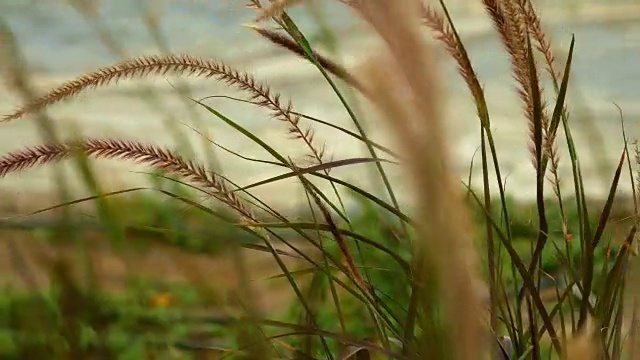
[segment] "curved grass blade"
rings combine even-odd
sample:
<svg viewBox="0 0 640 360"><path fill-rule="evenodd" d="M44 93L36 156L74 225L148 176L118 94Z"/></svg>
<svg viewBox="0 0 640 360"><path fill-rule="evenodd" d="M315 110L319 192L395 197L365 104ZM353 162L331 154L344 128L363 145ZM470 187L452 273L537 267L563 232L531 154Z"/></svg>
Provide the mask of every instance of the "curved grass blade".
<svg viewBox="0 0 640 360"><path fill-rule="evenodd" d="M566 62L563 76L558 95L549 127L549 137L551 138L555 137L561 120L566 123L567 119L565 111L565 101L570 75L575 43L575 37L573 34L570 46L568 57ZM549 160L547 152L543 152L541 156L540 170L538 178L540 182L540 176L544 177L545 175ZM524 294L524 287L519 290L518 300L519 298L521 300ZM541 249L533 254L541 254ZM581 212L582 206L578 205L580 214ZM533 268L534 262L532 261L530 268ZM579 215L580 221L582 221L582 216ZM581 223L580 227L582 230L583 226ZM574 181L575 179L575 170L574 172ZM576 188L578 185L576 182Z"/></svg>
<svg viewBox="0 0 640 360"><path fill-rule="evenodd" d="M170 234L177 235L190 236L196 239L205 240L204 236L200 235L197 237L193 237L192 232L176 230L174 229L167 229L154 226L132 225L126 225L125 228L135 230L142 230L146 232L155 233L165 235ZM270 253L269 249L262 245L243 242L240 242L240 246L247 249L252 250L260 251L261 252ZM286 251L277 249L277 254L291 258L302 259L299 255L296 255ZM291 274L296 273L292 271Z"/></svg>
<svg viewBox="0 0 640 360"><path fill-rule="evenodd" d="M366 348L361 346L348 346L344 349L343 349L337 359L338 360L353 360L351 359L360 360L371 360L371 355L370 351Z"/></svg>
<svg viewBox="0 0 640 360"><path fill-rule="evenodd" d="M273 246L268 238L245 225L240 228L255 235L264 241L265 245L273 256L281 270L286 277L293 291L295 292L296 296L304 308L313 319L313 323L315 326L315 315L311 310L310 306L304 297L301 291L291 273L280 257L277 250ZM284 243L295 251L307 261L320 269L322 269L320 264L316 264L315 261L281 237L267 229L268 233ZM158 190L162 193L180 200L198 208L208 212L213 215L217 215L215 212L193 201L166 191ZM322 339L324 346L327 347L326 342Z"/></svg>
<svg viewBox="0 0 640 360"><path fill-rule="evenodd" d="M638 203L637 190L634 177L634 173L630 156L630 152L628 146L629 143L627 135L626 130L622 108L618 104L614 103L614 105L618 110L621 124L621 128L624 144L624 150L626 154L626 157L632 191L633 202L634 206L634 214L640 214L640 209Z"/></svg>
<svg viewBox="0 0 640 360"><path fill-rule="evenodd" d="M390 249L366 237L352 231L338 228L335 230L344 235L352 238L358 241L378 249L394 258L402 267L406 271L410 270L409 264L396 253ZM254 226L268 228L296 228L302 230L319 230L327 232L332 231L330 226L326 224L303 222L297 222L295 223L254 223L250 225Z"/></svg>
<svg viewBox="0 0 640 360"><path fill-rule="evenodd" d="M308 174L313 172L331 169L351 165L375 162L380 162L378 161L393 163L395 162L382 159L360 158L354 158L350 159L347 159L328 162L304 168L299 168L291 172L266 179L243 187L233 191L242 191L259 186L271 183L293 177L298 177L301 175Z"/></svg>
<svg viewBox="0 0 640 360"><path fill-rule="evenodd" d="M34 215L53 210L72 205L78 204L89 201L116 195L132 192L144 190L156 190L149 187L137 187L123 190L115 191L102 194L85 197L78 199L61 203L57 205L45 208L26 214L15 216L5 217L1 220L11 220Z"/></svg>
<svg viewBox="0 0 640 360"><path fill-rule="evenodd" d="M393 359L408 359L404 357L400 357L392 352L379 346L372 342L353 340L342 335L322 330L287 323L275 324L269 323L275 327L294 330L288 332L266 337L267 340L276 340L287 337L295 337L313 335L321 335L334 340L348 347L353 348L363 349L369 352L384 355L388 358ZM285 346L292 350L297 355L296 359L304 359L315 360L316 358L305 352ZM230 351L228 356L232 355L231 351L235 353L243 352L243 349L256 345L256 342L251 342L245 346ZM214 349L217 347L211 347L201 344L197 349ZM341 357L337 359L345 359Z"/></svg>
<svg viewBox="0 0 640 360"><path fill-rule="evenodd" d="M526 288L529 292L534 304L538 311L546 329L549 333L554 348L559 355L562 349L554 327L552 322L541 298L538 290L533 279L530 275L520 256L514 248L513 245L502 232L498 225L489 213L485 211L485 219L490 222L494 228L496 234L497 234L508 253L513 264L521 277ZM477 204L483 209L482 203L481 201L472 189L468 188Z"/></svg>
<svg viewBox="0 0 640 360"><path fill-rule="evenodd" d="M200 105L240 133L253 141L264 149L276 159L289 168L295 171L295 168L293 164L274 149L258 137L253 134L249 131L213 108L199 101L193 99L191 100ZM349 221L347 215L334 204L326 198L325 194L319 193L335 212L348 221ZM300 175L300 179L302 180L304 176Z"/></svg>
<svg viewBox="0 0 640 360"><path fill-rule="evenodd" d="M592 240L592 247L595 248L597 247L601 239L604 232L605 227L609 219L617 190L622 170L625 160L626 155L626 151L624 148L620 157L619 162L614 175L606 202L601 214L594 236Z"/></svg>
<svg viewBox="0 0 640 360"><path fill-rule="evenodd" d="M269 41L287 50L304 59L309 61L309 59L300 45L292 39L282 34L275 31L258 27L254 25L247 25L247 27L253 30ZM348 84L358 90L363 91L361 84L343 67L312 49L313 58L316 59L317 63L327 71Z"/></svg>
<svg viewBox="0 0 640 360"><path fill-rule="evenodd" d="M191 100L199 105L203 107L212 114L220 119L240 133L254 142L264 149L271 155L276 159L284 165L288 167L289 161L280 154L274 149L265 142L238 124L234 121L225 116L221 113L209 106L197 100L193 99Z"/></svg>
<svg viewBox="0 0 640 360"><path fill-rule="evenodd" d="M327 121L319 119L315 117L294 111L290 112L292 114L306 119L332 128L350 136L366 144L368 144L379 150L397 158L399 156L390 149L384 146L369 139L366 139L356 133L345 128L331 123ZM227 99L259 106L257 102L226 95L211 95L200 99L197 101L202 101L207 99L218 98Z"/></svg>
<svg viewBox="0 0 640 360"><path fill-rule="evenodd" d="M314 55L313 49L304 35L286 12L282 12L282 21L277 21L285 30L300 46L309 60L313 62L331 87L337 96L352 120L364 142L372 158L378 159L377 153L369 140L368 136L363 126L344 96L329 75L322 66ZM386 190L394 207L400 211L400 206L390 181L385 171L380 162L375 162L376 166Z"/></svg>
<svg viewBox="0 0 640 360"><path fill-rule="evenodd" d="M227 152L244 160L272 165L280 166L285 168L286 166L280 163L275 162L266 160L251 158L244 156L239 153L225 147L214 141L207 138L206 135L190 125L186 123L181 123L193 131L197 134L204 138L211 144Z"/></svg>
<svg viewBox="0 0 640 360"><path fill-rule="evenodd" d="M307 115L295 112L293 114L300 116L308 120L316 122L329 127L333 128L346 134L366 144L369 144L373 147L398 159L399 155L388 148L373 141L369 139L366 139L356 133L351 131L347 129L320 119Z"/></svg>
<svg viewBox="0 0 640 360"><path fill-rule="evenodd" d="M308 327L295 324L292 324L274 320L259 320L261 325L285 329L289 329L295 331L300 334L310 334L323 335L327 337L336 340L344 345L351 346L360 346L368 349L373 352L389 357L390 359L409 360L409 358L393 352L369 341L356 340L341 334L319 329L308 328Z"/></svg>
<svg viewBox="0 0 640 360"><path fill-rule="evenodd" d="M405 223L411 224L411 219L405 214L391 205L387 203L381 199L366 191L350 183L337 178L320 173L312 173L311 175L323 178L334 182L337 184L341 185L370 200L383 208L399 218Z"/></svg>
<svg viewBox="0 0 640 360"><path fill-rule="evenodd" d="M267 229L269 233L277 238L290 248L301 257L322 272L327 268L322 264L318 263L312 259L306 254L294 246L288 241L275 233ZM367 304L372 303L376 300L367 295L366 289L360 289L364 297L331 274L332 273L325 273L334 281L361 301ZM166 191L153 189L171 197L175 198L215 216L221 216L205 206L193 201ZM270 253L277 253L277 249L273 248L265 237L249 227L248 224L238 224L230 222L232 224L264 241ZM336 259L332 256L324 251L320 246L311 240L311 244L323 251L324 257L332 262L343 273L348 274L348 270ZM392 323L385 314L378 310L380 308L373 307L376 311L377 315L381 317L387 324L391 325ZM393 314L385 303L379 303L384 310L391 314ZM304 237L307 235L301 230L294 227L292 229ZM287 269L284 274L290 281L290 274ZM286 218L282 217L281 220L288 221ZM228 218L220 218L228 221Z"/></svg>
<svg viewBox="0 0 640 360"><path fill-rule="evenodd" d="M571 67L575 43L575 35L572 35L569 51L564 70L564 72L553 113L549 127L549 133L554 137L560 124L561 118L566 117L564 112L566 95L571 71ZM546 169L548 159L545 155L543 162L543 169Z"/></svg>
<svg viewBox="0 0 640 360"><path fill-rule="evenodd" d="M540 89L538 82L538 75L529 33L527 31L527 62L529 74L529 84L531 91L531 95L533 111L533 131L536 173L536 205L538 216L538 235L529 266L529 273L532 277L535 275L539 260L548 238L549 227L546 215L544 192L545 175L542 170L543 138L543 115ZM537 347L534 353L537 354Z"/></svg>

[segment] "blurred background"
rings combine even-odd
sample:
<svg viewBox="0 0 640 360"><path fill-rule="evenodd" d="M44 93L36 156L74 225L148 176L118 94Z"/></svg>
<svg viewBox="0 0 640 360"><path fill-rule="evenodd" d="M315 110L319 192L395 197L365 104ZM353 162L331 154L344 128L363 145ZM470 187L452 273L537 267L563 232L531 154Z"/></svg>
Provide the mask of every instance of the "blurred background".
<svg viewBox="0 0 640 360"><path fill-rule="evenodd" d="M87 72L139 55L182 53L221 60L234 67L248 71L291 100L297 111L352 129L348 115L315 67L268 43L244 25L252 23L258 13L245 7L245 0L1 0L0 5L0 114L7 114L31 98ZM102 285L120 294L107 305L99 301L99 307L136 309L164 308L179 301L183 308L202 309L202 303L225 315L235 301L227 297L236 285L237 274L229 258L208 256L228 242L246 236L214 224L163 200L127 199L112 216L115 221L131 224L189 228L205 237L213 231L220 240L214 244L173 235L157 240L160 234L128 229L121 238L136 242L121 251L106 246L101 240L105 225L96 222L92 205L79 204L80 215L70 216L83 233L67 232L51 217L64 211L59 210L19 219L11 218L91 194L93 190L72 164L39 167L0 178L0 285L6 287L6 294L40 287L56 276L64 283L67 269L60 259L74 256L89 243L90 265ZM210 139L247 157L266 158L264 151L189 101L213 95L235 95L224 85L210 79L160 78L119 82L54 106L38 115L0 124L0 155L45 141L81 136L132 139L169 147L207 163L242 186L279 174L277 169L245 162L211 144ZM572 33L577 37L568 102L589 195L605 196L622 147L619 114L614 102L622 108L629 137L633 140L640 135L640 3L635 0L534 0L554 47L558 68L563 67ZM497 144L509 194L520 201L533 199L535 176L529 159L527 127L502 46L482 8L481 1L449 0L447 4L487 93ZM290 11L318 50L357 72L359 62L375 54L376 39L372 38L347 8L334 1L308 1ZM479 141L475 107L453 64L441 50L443 107L460 176L465 177ZM206 101L294 159L303 153L286 135L286 126L270 118L264 111L227 99L219 98ZM150 185L168 188L172 186L140 172L149 171L128 162L99 160L90 165L104 192ZM305 202L301 189L286 181L256 188L254 193L276 208L295 209ZM358 141L337 139L333 130L316 126L316 136L336 159L367 155ZM15 355L15 330L30 320L17 316L0 325L0 352ZM203 274L220 274L207 298L182 284ZM269 254L252 252L248 261L261 278L277 272ZM283 310L288 291L276 283L264 302L267 309ZM147 323L162 329L162 335L180 337L193 328L161 328L175 319L166 314ZM334 170L340 177L367 184L370 174L356 167ZM31 304L32 300L8 295L0 300L0 312L7 314L18 305ZM375 118L365 119L372 138L382 143L390 143L385 130L375 126ZM134 317L122 317L118 326L126 334L142 330L126 322ZM71 296L76 305L94 306L93 300ZM570 179L569 161L564 161L560 167ZM67 187L64 197L58 181L62 176ZM550 104L555 100L552 90L548 92ZM124 342L131 341L130 335L120 335ZM403 175L393 171L395 182ZM473 185L481 184L474 174ZM49 301L69 301L59 297Z"/></svg>
<svg viewBox="0 0 640 360"><path fill-rule="evenodd" d="M256 12L246 9L244 1L168 1L110 1L88 0L30 1L6 0L0 4L4 30L10 32L17 50L3 42L0 70L5 80L18 61L32 89L41 92L102 66L109 65L128 57L164 53L185 53L222 60L230 65L250 72L292 101L297 111L350 127L348 116L314 67L271 45L243 25L253 22ZM578 147L591 152L590 160L609 163L617 157L619 142L603 140L620 137L619 115L614 102L622 107L630 134L638 131L640 76L634 67L640 57L639 6L634 0L598 1L537 1L535 3L550 35L558 64L563 65L572 33L577 40L570 95L573 124L578 127ZM208 80L156 79L127 81L90 92L77 99L53 106L47 111L61 137L78 130L86 136L112 136L131 137L159 144L177 144L176 133L192 144L203 143L202 136L188 127L193 127L220 143L248 156L264 156L260 151L227 127L210 119L185 99L215 95L233 95L226 86ZM527 161L526 128L509 70L509 63L479 1L449 1L449 6L487 92L500 148L507 148L501 160L514 195L530 199L531 194L520 189L530 189L532 169ZM359 61L367 58L375 42L346 8L335 1L316 1L291 9L318 48L338 60L355 70ZM479 143L474 107L452 61L443 58L444 106L460 170L464 174ZM225 113L275 143L291 144L283 135L282 127L257 110L232 101L210 100ZM35 121L24 120L3 124L0 133L0 151L5 152L39 142ZM48 193L51 189L50 169L34 169L24 176L10 176L2 180L3 188L26 193L20 197L25 198L34 191ZM219 161L230 178L246 184L261 179L269 170L218 152ZM101 179L111 185L130 184L144 178L130 171L132 165L100 161ZM1 111L6 114L23 102L23 97L6 81L2 83ZM363 152L357 143L346 140L328 143L329 151L337 157ZM588 173L586 186L600 192L597 170L590 164L582 164ZM261 195L289 207L291 199L278 199L270 187L265 187ZM334 133L318 126L317 139L329 141ZM373 138L385 143L384 132L373 127ZM322 31L331 27L336 43L334 47ZM204 156L205 147L194 146L195 156ZM177 93L174 87L188 89L188 93Z"/></svg>

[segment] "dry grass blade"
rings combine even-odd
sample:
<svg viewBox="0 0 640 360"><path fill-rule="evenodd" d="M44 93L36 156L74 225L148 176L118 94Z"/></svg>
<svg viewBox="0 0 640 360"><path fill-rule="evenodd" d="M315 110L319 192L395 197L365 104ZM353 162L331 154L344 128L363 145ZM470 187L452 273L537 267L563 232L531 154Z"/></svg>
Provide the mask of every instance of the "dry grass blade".
<svg viewBox="0 0 640 360"><path fill-rule="evenodd" d="M257 27L258 26L249 25L248 27L256 32L269 41L281 47L290 51L298 56L306 59L306 55L303 49L292 39L286 35L273 30ZM356 89L361 91L363 90L357 79L350 74L346 69L326 57L319 54L314 50L313 55L321 66L326 70Z"/></svg>
<svg viewBox="0 0 640 360"><path fill-rule="evenodd" d="M319 209L328 226L329 229L337 243L342 254L346 262L352 277L357 285L364 291L370 290L362 274L358 268L345 240L343 236L340 232L328 209L322 202L318 195L309 185L309 181L303 178L301 179L303 184Z"/></svg>
<svg viewBox="0 0 640 360"><path fill-rule="evenodd" d="M452 332L443 335L456 346L449 348L446 344L430 339L424 339L422 351L428 351L435 358L445 350L450 358L470 359L485 351L484 336L479 317L482 307L478 287L477 260L471 242L469 229L461 225L460 214L464 213L460 195L454 187L445 142L446 138L438 107L436 82L433 56L421 38L418 14L422 5L420 1L414 0L399 1L371 0L354 5L356 9L384 40L389 50L383 48L382 55L388 55L388 63L375 63L366 79L372 87L366 92L376 95L375 101L402 145L407 166L413 180L418 208L417 222L421 231L430 240L416 242L415 263L431 266L435 273L427 276L437 276L443 301L446 305L446 321ZM427 274L416 274L416 281L420 282ZM375 58L384 58L379 53ZM440 254L447 254L446 259Z"/></svg>

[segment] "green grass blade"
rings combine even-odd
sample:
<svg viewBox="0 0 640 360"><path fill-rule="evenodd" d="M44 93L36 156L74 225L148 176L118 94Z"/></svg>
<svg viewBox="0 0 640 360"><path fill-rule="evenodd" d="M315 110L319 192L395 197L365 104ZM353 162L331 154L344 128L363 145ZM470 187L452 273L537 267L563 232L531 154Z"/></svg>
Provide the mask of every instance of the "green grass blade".
<svg viewBox="0 0 640 360"><path fill-rule="evenodd" d="M534 276L536 268L545 245L548 238L549 227L547 222L544 195L544 182L545 178L542 169L543 137L543 114L540 89L538 83L538 75L528 32L527 35L527 62L528 66L530 83L533 112L533 127L536 173L536 200L538 216L538 236L529 267L530 276Z"/></svg>
<svg viewBox="0 0 640 360"><path fill-rule="evenodd" d="M409 264L403 259L396 252L375 241L357 233L346 229L336 228L335 231L337 231L341 234L352 238L362 243L373 247L389 255L400 264L405 271L409 271ZM320 223L300 222L289 222L287 223L256 223L251 225L254 226L269 228L293 228L303 230L318 230L327 232L333 230L329 225Z"/></svg>
<svg viewBox="0 0 640 360"><path fill-rule="evenodd" d="M412 222L410 217L399 210L396 209L393 205L389 204L383 200L357 186L350 183L331 176L326 175L321 173L312 173L311 175L333 181L337 184L341 185L373 202L397 217L405 223L410 223Z"/></svg>
<svg viewBox="0 0 640 360"><path fill-rule="evenodd" d="M556 135L562 117L567 117L564 111L565 107L565 103L573 58L575 42L575 35L572 35L569 51L564 70L563 76L554 109L549 127L549 132L552 136ZM546 164L548 159L545 160L543 169L546 169Z"/></svg>
<svg viewBox="0 0 640 360"><path fill-rule="evenodd" d="M322 171L345 166L375 162L381 161L384 162L393 162L382 159L360 158L354 158L350 159L346 159L328 162L303 168L298 168L291 172L266 179L243 187L233 191L242 191L259 186L264 185L282 180L293 177L298 177L301 175L312 173L318 171Z"/></svg>
<svg viewBox="0 0 640 360"><path fill-rule="evenodd" d="M485 219L490 222L510 257L511 261L518 271L535 305L541 317L547 332L549 332L550 337L555 350L559 355L561 352L561 346L551 319L543 303L538 290L533 279L530 275L520 256L514 248L512 243L507 238L500 230L500 228L490 214L485 212ZM475 193L469 188L477 204L482 208L484 208L481 201Z"/></svg>
<svg viewBox="0 0 640 360"><path fill-rule="evenodd" d="M598 224L594 236L592 240L592 247L595 248L597 247L601 239L604 232L605 227L609 219L613 205L619 182L626 155L626 150L623 150L619 160L609 192L608 196L603 209L600 216Z"/></svg>
<svg viewBox="0 0 640 360"><path fill-rule="evenodd" d="M334 82L313 54L313 50L310 44L306 38L286 12L282 13L282 23L283 27L301 47L304 51L309 60L313 62L336 94L352 120L364 142L372 158L378 159L377 154L363 126L343 95ZM393 205L399 211L400 207L392 186L385 171L380 162L376 162L376 166Z"/></svg>
<svg viewBox="0 0 640 360"><path fill-rule="evenodd" d="M265 142L237 123L230 119L211 107L201 102L191 99L196 103L200 105L230 126L246 137L250 139L259 145L280 162L295 171L294 165L288 160ZM329 201L324 194L319 193L330 206L343 218L348 220L347 215L338 209L336 205ZM304 179L302 175L298 176L302 180Z"/></svg>
<svg viewBox="0 0 640 360"><path fill-rule="evenodd" d="M399 156L394 151L382 145L364 137L352 131L345 128L306 114L294 111L290 113L303 118L337 130L366 144L370 145L374 148L397 158ZM199 102L207 99L218 98L229 99L235 101L242 102L258 106L261 105L257 102L226 95L213 95L198 99Z"/></svg>

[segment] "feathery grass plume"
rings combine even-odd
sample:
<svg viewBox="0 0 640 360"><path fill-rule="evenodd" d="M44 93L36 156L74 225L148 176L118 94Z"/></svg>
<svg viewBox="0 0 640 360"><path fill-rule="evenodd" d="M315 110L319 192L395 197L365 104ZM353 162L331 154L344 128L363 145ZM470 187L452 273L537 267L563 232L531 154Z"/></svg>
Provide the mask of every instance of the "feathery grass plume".
<svg viewBox="0 0 640 360"><path fill-rule="evenodd" d="M481 324L482 305L478 285L481 281L477 272L477 260L470 237L471 229L465 225L463 204L450 168L449 155L445 145L446 138L438 107L439 91L437 87L433 56L421 38L419 17L421 3L417 0L390 1L380 0L368 0L354 5L358 12L384 40L388 48L380 52L388 59L386 63L375 63L362 81L370 86L368 93L375 95L375 102L402 145L407 167L412 177L418 209L416 222L424 238L416 242L414 251L415 281L420 282L436 277L438 290L445 308L445 324L451 331L444 333L423 327L422 340L418 346L423 357L427 352L436 358L471 359L485 353L485 336ZM421 307L430 311L421 315L428 318L434 316L433 304L429 304L432 290L417 286L420 291ZM430 332L445 341L429 338ZM426 325L434 319L425 319ZM379 61L383 56L376 54Z"/></svg>
<svg viewBox="0 0 640 360"><path fill-rule="evenodd" d="M285 34L272 30L252 25L247 25L247 27L255 31L260 35L271 42L281 47L290 51L300 57L307 59L305 52L295 41ZM356 89L362 92L364 90L359 84L357 79L348 72L345 68L324 56L313 50L313 55L321 66L326 70L337 77Z"/></svg>
<svg viewBox="0 0 640 360"><path fill-rule="evenodd" d="M556 87L558 87L558 83L557 79L561 77L560 73L554 69L555 57L551 48L551 42L547 34L542 29L540 18L530 0L520 0L520 4L524 12L526 20L533 37L536 41L536 47L544 57L547 71L551 77Z"/></svg>
<svg viewBox="0 0 640 360"><path fill-rule="evenodd" d="M520 3L523 0L506 0L502 1L494 0L483 0L486 12L488 13L492 20L494 27L498 32L511 60L513 77L519 85L517 92L523 103L526 115L529 122L531 137L531 141L535 144L534 133L534 127L536 121L534 111L534 90L532 86L534 82L542 94L542 88L538 78L532 79L532 75L529 69L529 63L530 59L527 46L529 37L529 25L526 20L523 7ZM548 125L548 117L545 112L544 102L540 94L543 111L541 119L546 128ZM534 167L538 167L535 163L536 154L533 154Z"/></svg>
<svg viewBox="0 0 640 360"><path fill-rule="evenodd" d="M483 0L484 6L494 25L511 60L512 75L518 84L517 93L521 99L528 124L530 138L529 147L531 155L531 162L536 172L537 179L536 190L536 197L539 227L538 237L529 266L530 275L534 275L543 249L548 239L548 223L544 199L544 170L543 165L546 164L548 149L553 149L554 144L545 144L545 141L555 141L555 129L550 129L549 119L543 94L544 90L541 85L531 44L531 30L525 12L525 0ZM522 290L519 294L519 302L524 294Z"/></svg>
<svg viewBox="0 0 640 360"><path fill-rule="evenodd" d="M69 4L76 9L81 16L95 33L104 47L116 58L123 60L129 59L131 56L120 40L110 29L98 10L97 0L68 0ZM164 126L174 137L178 148L187 155L192 155L195 149L182 132L179 123L170 109L152 88L144 86L136 94L141 101L146 102L151 110L160 115L160 119ZM160 1L154 0L144 7L142 18L154 42L163 55L171 52L161 30L161 24L163 5ZM173 86L180 96L189 112L189 118L197 124L201 125L201 118L190 100L192 97L187 86L179 81L174 81ZM207 151L215 160L215 153ZM87 2L91 6L85 6ZM219 168L219 163L215 167Z"/></svg>
<svg viewBox="0 0 640 360"><path fill-rule="evenodd" d="M601 358L602 354L602 350L599 345L600 343L596 337L592 318L589 318L582 330L574 335L571 339L568 340L563 349L562 360L596 360Z"/></svg>
<svg viewBox="0 0 640 360"><path fill-rule="evenodd" d="M288 123L288 131L295 138L302 139L310 149L313 157L320 161L324 154L324 150L313 143L313 131L311 127L302 130L299 124L301 117L294 114L291 102L283 102L279 94L274 94L268 86L259 82L250 74L237 70L222 62L213 60L205 60L189 55L169 55L137 57L112 66L104 67L66 83L8 115L4 116L4 121L20 118L30 113L36 112L46 107L73 97L88 89L107 85L125 79L140 78L152 75L165 75L170 74L214 78L249 94L250 100L271 111L271 115L275 118Z"/></svg>
<svg viewBox="0 0 640 360"><path fill-rule="evenodd" d="M421 11L423 22L436 33L435 39L443 43L447 51L458 65L458 71L465 81L476 100L481 96L482 89L478 84L472 67L469 61L468 57L464 56L460 43L453 32L449 24L447 24L441 14L431 7L427 5L423 5Z"/></svg>
<svg viewBox="0 0 640 360"><path fill-rule="evenodd" d="M265 8L261 8L262 14L254 20L257 22L260 22L271 18L280 16L284 11L285 9L294 5L297 5L303 2L303 0L274 0L269 7Z"/></svg>
<svg viewBox="0 0 640 360"><path fill-rule="evenodd" d="M30 147L7 154L0 159L0 177L38 165L42 165L60 161L73 155L75 151L79 151L90 157L98 158L131 160L138 163L144 163L158 170L177 175L193 183L204 187L205 191L246 218L255 221L251 211L233 191L229 190L223 179L207 171L203 166L187 160L169 150L138 142L113 139L91 139Z"/></svg>

